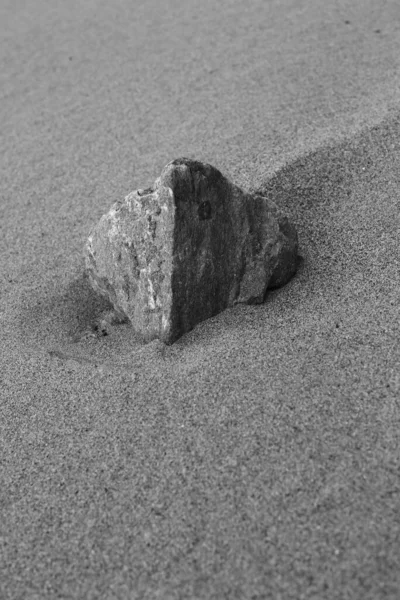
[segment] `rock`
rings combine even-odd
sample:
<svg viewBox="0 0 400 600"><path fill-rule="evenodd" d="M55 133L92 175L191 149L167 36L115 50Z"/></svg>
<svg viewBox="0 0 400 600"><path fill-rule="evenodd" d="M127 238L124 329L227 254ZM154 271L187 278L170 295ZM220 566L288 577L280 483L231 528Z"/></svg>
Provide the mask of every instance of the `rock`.
<svg viewBox="0 0 400 600"><path fill-rule="evenodd" d="M200 322L238 303L260 303L264 301L266 290L284 285L295 273L297 266L298 241L295 229L272 201L259 195L246 193L229 181L215 167L182 157L169 163L151 188L134 191L123 200L115 203L109 212L103 216L88 238L85 254L87 272L93 288L110 300L118 314L127 316L136 332L146 341L158 338L169 345Z"/></svg>

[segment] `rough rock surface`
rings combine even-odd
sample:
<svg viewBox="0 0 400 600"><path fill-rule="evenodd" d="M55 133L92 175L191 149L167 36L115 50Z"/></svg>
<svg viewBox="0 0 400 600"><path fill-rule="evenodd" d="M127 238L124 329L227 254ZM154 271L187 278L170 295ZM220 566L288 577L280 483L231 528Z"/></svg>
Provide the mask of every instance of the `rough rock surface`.
<svg viewBox="0 0 400 600"><path fill-rule="evenodd" d="M267 289L284 285L296 272L298 243L295 229L272 201L262 196L246 193L226 179L215 167L182 157L169 163L150 189L134 191L123 200L115 203L109 212L103 216L88 238L85 253L87 271L93 287L112 302L116 310L129 318L135 331L147 341L157 338L166 343L171 343L200 322L237 303L262 303Z"/></svg>

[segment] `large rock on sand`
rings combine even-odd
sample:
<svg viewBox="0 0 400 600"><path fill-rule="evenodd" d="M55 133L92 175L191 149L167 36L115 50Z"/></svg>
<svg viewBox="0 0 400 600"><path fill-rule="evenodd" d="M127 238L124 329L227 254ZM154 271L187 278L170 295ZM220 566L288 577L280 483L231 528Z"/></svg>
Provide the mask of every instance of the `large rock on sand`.
<svg viewBox="0 0 400 600"><path fill-rule="evenodd" d="M182 157L169 163L150 189L133 191L122 201L115 203L109 212L102 217L88 239L85 252L87 272L93 288L110 300L118 312L128 317L135 331L146 341L158 338L169 345L200 322L237 303L262 303L267 289L284 285L296 271L298 244L296 231L273 202L262 196L246 193L226 179L215 167Z"/></svg>

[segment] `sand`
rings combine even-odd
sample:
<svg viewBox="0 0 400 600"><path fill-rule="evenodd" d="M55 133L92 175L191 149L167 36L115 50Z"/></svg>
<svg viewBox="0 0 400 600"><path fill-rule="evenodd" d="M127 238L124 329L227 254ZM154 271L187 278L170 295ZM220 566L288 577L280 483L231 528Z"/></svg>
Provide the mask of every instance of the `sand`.
<svg viewBox="0 0 400 600"><path fill-rule="evenodd" d="M0 598L39 600L59 598L94 599L398 599L400 586L400 351L399 347L400 9L396 2L348 1L297 0L194 2L37 0L30 3L0 0L0 166L0 252ZM296 277L260 306L237 306L203 323L170 347L139 343L128 324L110 328L107 336L95 335L91 327L110 307L91 291L83 274L82 247L91 228L116 199L152 182L167 162L182 155L211 163L238 184L272 197L297 224L303 260Z"/></svg>

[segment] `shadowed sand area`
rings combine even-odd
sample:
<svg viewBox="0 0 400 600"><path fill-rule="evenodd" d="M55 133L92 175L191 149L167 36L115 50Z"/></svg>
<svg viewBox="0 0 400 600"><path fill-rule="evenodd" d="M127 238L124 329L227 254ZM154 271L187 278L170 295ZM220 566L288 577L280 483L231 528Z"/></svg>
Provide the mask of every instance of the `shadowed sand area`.
<svg viewBox="0 0 400 600"><path fill-rule="evenodd" d="M157 2L107 5L99 0L84 5L36 2L29 8L3 0L0 4L2 32L0 111L3 139L1 148L0 295L0 598L237 599L397 599L400 587L400 353L399 309L400 163L399 10L389 1L378 15L364 4L339 0L323 10L321 2L256 2L246 11L241 3L227 0L218 5L170 2L157 10ZM210 162L238 184L272 198L298 226L302 260L298 273L287 286L269 293L263 306L238 306L200 324L170 347L137 341L128 324L93 330L111 306L94 294L83 274L82 247L92 226L117 198L152 182L166 162L183 155Z"/></svg>

